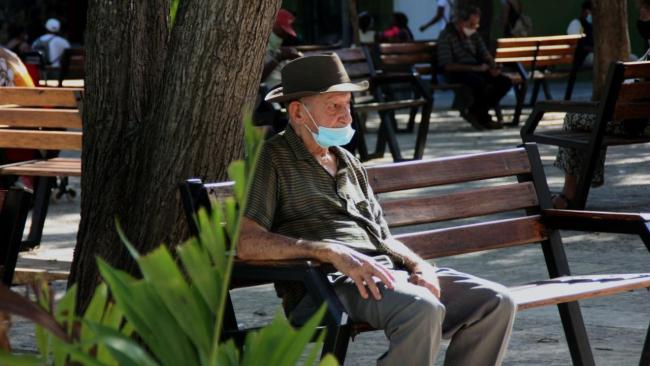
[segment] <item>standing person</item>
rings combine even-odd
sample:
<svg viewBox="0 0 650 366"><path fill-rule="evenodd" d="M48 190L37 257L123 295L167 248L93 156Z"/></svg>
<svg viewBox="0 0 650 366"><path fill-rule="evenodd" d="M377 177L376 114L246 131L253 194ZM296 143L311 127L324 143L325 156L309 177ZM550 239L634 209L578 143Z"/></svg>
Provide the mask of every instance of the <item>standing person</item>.
<svg viewBox="0 0 650 366"><path fill-rule="evenodd" d="M368 82L352 83L340 59L334 54L302 57L289 63L282 69L282 87L270 92L265 99L285 103L291 121L287 129L266 142L257 161L242 221L240 240L237 244L237 256L244 260L271 260L309 258L332 264L339 273L332 273L335 292L353 321L368 323L378 329L383 329L390 342L389 348L377 361L377 365L431 365L435 361L442 337L451 339L446 355L446 365L500 365L505 354L517 308L506 288L498 284L446 268L438 268L421 258L392 236L368 181L367 173L357 158L340 147L350 141L354 133L350 111L351 93L368 89ZM300 324L319 307L299 283L276 283L276 288L293 323Z"/></svg>
<svg viewBox="0 0 650 366"><path fill-rule="evenodd" d="M502 0L502 11L501 20L503 27L503 37L522 37L529 36L532 31L532 20L527 16L523 14L523 4L521 0Z"/></svg>
<svg viewBox="0 0 650 366"><path fill-rule="evenodd" d="M376 33L373 28L374 24L374 20L373 16L366 11L362 11L364 12L359 13L358 17L359 27L359 39L362 44L367 44L374 43L376 39Z"/></svg>
<svg viewBox="0 0 650 366"><path fill-rule="evenodd" d="M476 129L495 129L502 128L501 124L493 121L488 111L496 105L512 86L510 79L501 74L501 68L495 62L477 31L479 26L481 13L477 7L469 7L460 11L454 22L447 25L438 38L438 65L443 71L449 82L462 84L467 86L471 95L468 107L460 106L461 113Z"/></svg>
<svg viewBox="0 0 650 366"><path fill-rule="evenodd" d="M644 49L646 54L650 48L650 0L638 0L639 12L639 18L636 23L636 27L639 34L644 42Z"/></svg>
<svg viewBox="0 0 650 366"><path fill-rule="evenodd" d="M584 1L581 5L581 11L579 17L570 22L567 28L567 34L583 34L586 36L580 40L577 46L576 53L576 61L577 65L592 66L593 64L593 54L594 44L592 18L592 5L591 1Z"/></svg>
<svg viewBox="0 0 650 366"><path fill-rule="evenodd" d="M59 35L61 25L58 19L52 18L47 20L45 26L47 33L36 39L32 45L33 49L42 53L47 63L54 68L59 68L62 55L65 49L67 49L71 47L70 43L64 38Z"/></svg>
<svg viewBox="0 0 650 366"><path fill-rule="evenodd" d="M451 15L453 6L450 0L437 0L436 6L437 4L436 12L434 16L431 20L424 24L419 27L420 32L424 32L430 27L439 24L436 34L438 34L445 28L447 24L451 22Z"/></svg>

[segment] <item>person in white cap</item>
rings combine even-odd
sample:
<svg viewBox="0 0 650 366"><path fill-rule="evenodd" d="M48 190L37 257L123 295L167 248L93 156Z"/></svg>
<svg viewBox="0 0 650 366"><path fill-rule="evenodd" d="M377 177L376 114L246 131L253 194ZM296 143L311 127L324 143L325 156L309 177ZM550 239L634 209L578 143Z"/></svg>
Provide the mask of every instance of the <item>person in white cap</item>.
<svg viewBox="0 0 650 366"><path fill-rule="evenodd" d="M60 63L64 50L71 47L69 42L58 34L60 30L60 21L54 18L49 18L45 24L45 26L47 33L36 39L32 45L32 48L36 51L40 52L44 57L47 64L56 68L60 67Z"/></svg>

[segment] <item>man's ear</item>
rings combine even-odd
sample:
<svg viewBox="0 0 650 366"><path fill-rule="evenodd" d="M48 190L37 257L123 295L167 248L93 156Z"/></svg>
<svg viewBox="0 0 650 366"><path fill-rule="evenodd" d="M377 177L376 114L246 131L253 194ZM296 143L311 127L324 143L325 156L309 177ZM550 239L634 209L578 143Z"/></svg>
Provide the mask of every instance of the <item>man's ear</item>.
<svg viewBox="0 0 650 366"><path fill-rule="evenodd" d="M294 101L289 102L288 106L287 107L287 111L291 119L295 121L299 121L302 122L303 116L303 112L301 104L299 101L294 100Z"/></svg>

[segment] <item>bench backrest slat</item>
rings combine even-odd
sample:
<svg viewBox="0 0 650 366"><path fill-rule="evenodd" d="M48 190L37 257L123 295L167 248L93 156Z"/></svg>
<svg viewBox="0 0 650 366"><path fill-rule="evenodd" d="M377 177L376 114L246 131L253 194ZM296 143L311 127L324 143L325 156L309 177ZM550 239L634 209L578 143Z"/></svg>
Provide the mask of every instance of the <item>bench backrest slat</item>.
<svg viewBox="0 0 650 366"><path fill-rule="evenodd" d="M530 164L525 149L519 148L489 153L467 155L459 157L436 159L426 161L408 162L374 166L367 169L370 182L374 191L378 193L440 185L510 176L531 172Z"/></svg>
<svg viewBox="0 0 650 366"><path fill-rule="evenodd" d="M0 126L23 127L67 128L82 128L81 116L77 110L65 109L49 109L27 108L0 108Z"/></svg>
<svg viewBox="0 0 650 366"><path fill-rule="evenodd" d="M340 48L323 51L317 51L305 52L304 55L311 55L327 53L334 53L338 55L342 62L350 78L354 81L363 79L367 79L372 76L373 71L371 65L368 61L368 54L364 47L355 47L353 48Z"/></svg>
<svg viewBox="0 0 650 366"><path fill-rule="evenodd" d="M0 147L5 148L45 149L48 150L75 150L80 151L82 146L82 136L80 132L56 131L42 131L20 130L6 130L0 129Z"/></svg>
<svg viewBox="0 0 650 366"><path fill-rule="evenodd" d="M499 38L497 42L497 47L500 48L523 47L537 46L537 44L550 45L577 44L579 40L585 36L583 35L560 35L558 36L523 37L507 38Z"/></svg>
<svg viewBox="0 0 650 366"><path fill-rule="evenodd" d="M430 73L436 72L437 56L436 57L437 46L435 42L430 41L424 42L381 43L375 48L378 53L378 58L381 64L380 68L387 71L410 71L417 66L427 66Z"/></svg>
<svg viewBox="0 0 650 366"><path fill-rule="evenodd" d="M391 227L405 226L487 215L538 206L537 196L532 182L514 183L490 187L467 190L460 192L434 196L420 196L411 198L382 201L381 204L385 218Z"/></svg>
<svg viewBox="0 0 650 366"><path fill-rule="evenodd" d="M608 121L611 120L619 121L629 119L646 119L650 118L650 82L645 80L650 79L650 62L644 61L642 62L636 62L616 63L610 69L610 73L623 76L615 78L611 78L611 82L619 85L610 86L610 88L615 87L614 92L607 98L615 98L615 104L612 112L613 116L605 116ZM622 68L622 70L617 72L617 68ZM617 94L615 90L619 90Z"/></svg>
<svg viewBox="0 0 650 366"><path fill-rule="evenodd" d="M519 62L525 67L542 67L561 65L572 65L577 45L580 39L584 37L583 35L569 35L565 36L526 37L518 38L503 38L499 39L495 57L496 62L504 63L515 62Z"/></svg>
<svg viewBox="0 0 650 366"><path fill-rule="evenodd" d="M525 217L498 221L494 221L448 228L396 235L394 236L422 257L428 259L461 254L483 250L494 249L539 242L547 239L545 227L540 221L539 216L534 215Z"/></svg>
<svg viewBox="0 0 650 366"><path fill-rule="evenodd" d="M82 93L82 89L76 88L55 88L37 87L33 88L21 87L4 87L0 89L0 105L17 105L29 107L39 106L56 107L65 107L78 108L78 103L77 97Z"/></svg>

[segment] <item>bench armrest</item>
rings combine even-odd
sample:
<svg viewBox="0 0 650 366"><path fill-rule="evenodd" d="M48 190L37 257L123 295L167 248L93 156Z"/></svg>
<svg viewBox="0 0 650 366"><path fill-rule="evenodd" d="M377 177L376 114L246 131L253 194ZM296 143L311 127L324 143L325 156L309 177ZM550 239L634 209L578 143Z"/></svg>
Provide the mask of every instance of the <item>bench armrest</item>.
<svg viewBox="0 0 650 366"><path fill-rule="evenodd" d="M554 209L544 209L541 214L542 221L550 228L557 229L597 232L633 234L640 235L650 252L650 214L646 213L619 213L596 211L566 210Z"/></svg>
<svg viewBox="0 0 650 366"><path fill-rule="evenodd" d="M533 108L537 111L550 112L558 112L581 113L597 113L598 106L598 102L579 102L571 101L550 100L538 101Z"/></svg>

